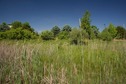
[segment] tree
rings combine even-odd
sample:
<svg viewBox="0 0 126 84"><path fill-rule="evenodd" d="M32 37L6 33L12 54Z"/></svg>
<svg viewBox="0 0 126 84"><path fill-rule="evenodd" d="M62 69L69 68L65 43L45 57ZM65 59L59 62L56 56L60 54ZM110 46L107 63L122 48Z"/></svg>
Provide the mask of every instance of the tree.
<svg viewBox="0 0 126 84"><path fill-rule="evenodd" d="M51 30L53 33L55 37L59 34L60 30L61 29L57 26L54 26Z"/></svg>
<svg viewBox="0 0 126 84"><path fill-rule="evenodd" d="M80 44L85 44L85 39L88 38L88 35L86 31L81 29L73 28L75 29L72 29L71 33L70 31L70 40L72 44L77 44L75 45Z"/></svg>
<svg viewBox="0 0 126 84"><path fill-rule="evenodd" d="M46 30L48 31L43 31L41 34L42 39L45 40L50 40L54 39L54 35L53 32Z"/></svg>
<svg viewBox="0 0 126 84"><path fill-rule="evenodd" d="M115 38L120 39L126 39L126 29L125 28L121 26L117 26L116 31L117 29L117 37Z"/></svg>
<svg viewBox="0 0 126 84"><path fill-rule="evenodd" d="M6 39L14 39L18 40L31 39L35 39L37 36L35 34L28 30L20 28L16 28L18 29L10 29L10 30L5 32L6 36Z"/></svg>
<svg viewBox="0 0 126 84"><path fill-rule="evenodd" d="M58 35L58 38L62 40L63 39L68 39L69 37L69 32L65 31L61 31Z"/></svg>
<svg viewBox="0 0 126 84"><path fill-rule="evenodd" d="M112 39L112 35L109 33L107 28L106 28L101 32L100 36L103 41L111 41Z"/></svg>
<svg viewBox="0 0 126 84"><path fill-rule="evenodd" d="M73 29L68 25L65 25L62 30L62 31L66 31L69 32Z"/></svg>
<svg viewBox="0 0 126 84"><path fill-rule="evenodd" d="M4 22L1 24L0 25L0 32L3 32L10 29L8 25Z"/></svg>
<svg viewBox="0 0 126 84"><path fill-rule="evenodd" d="M108 31L111 35L113 39L116 37L117 32L116 28L113 24L109 24L108 29Z"/></svg>
<svg viewBox="0 0 126 84"><path fill-rule="evenodd" d="M13 22L12 23L12 28L14 29L22 27L22 23L19 21L15 21Z"/></svg>
<svg viewBox="0 0 126 84"><path fill-rule="evenodd" d="M99 30L96 26L92 25L91 27L94 34L97 39L99 32Z"/></svg>
<svg viewBox="0 0 126 84"><path fill-rule="evenodd" d="M89 10L88 12L87 10L81 19L81 23L80 27L85 30L86 30L86 31L89 35L89 40L91 37L91 29L90 22L91 24L90 15Z"/></svg>
<svg viewBox="0 0 126 84"><path fill-rule="evenodd" d="M26 22L22 24L22 28L28 30L32 32L34 32L34 31L33 27L32 29L29 23L27 22Z"/></svg>

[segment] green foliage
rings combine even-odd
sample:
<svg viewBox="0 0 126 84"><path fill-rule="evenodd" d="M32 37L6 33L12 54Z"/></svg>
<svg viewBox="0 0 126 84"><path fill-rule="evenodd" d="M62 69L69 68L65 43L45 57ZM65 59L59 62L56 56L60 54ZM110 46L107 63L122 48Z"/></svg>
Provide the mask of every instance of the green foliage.
<svg viewBox="0 0 126 84"><path fill-rule="evenodd" d="M32 29L29 23L27 22L26 22L22 24L22 28L28 30L32 32L34 32L34 31L33 27Z"/></svg>
<svg viewBox="0 0 126 84"><path fill-rule="evenodd" d="M41 34L42 39L45 40L50 40L54 39L54 35L53 32L46 30L48 31L43 31Z"/></svg>
<svg viewBox="0 0 126 84"><path fill-rule="evenodd" d="M0 32L3 32L10 29L8 25L4 22L1 24L0 25Z"/></svg>
<svg viewBox="0 0 126 84"><path fill-rule="evenodd" d="M90 15L89 11L86 11L82 18L81 19L81 23L80 27L86 31L89 35L89 39L91 39L91 26L90 22L91 24Z"/></svg>
<svg viewBox="0 0 126 84"><path fill-rule="evenodd" d="M88 35L86 31L81 29L73 28L75 29L72 29L71 33L70 31L70 40L71 44L77 44L75 45L80 44L85 44L85 39L88 38Z"/></svg>
<svg viewBox="0 0 126 84"><path fill-rule="evenodd" d="M68 25L65 25L62 30L62 31L66 31L69 32L73 29Z"/></svg>
<svg viewBox="0 0 126 84"><path fill-rule="evenodd" d="M114 25L112 24L110 24L108 28L108 31L111 35L113 39L116 37L117 31Z"/></svg>
<svg viewBox="0 0 126 84"><path fill-rule="evenodd" d="M90 15L89 11L86 11L82 18L81 19L81 28L84 29L88 30L90 28L90 24L91 20L90 19Z"/></svg>
<svg viewBox="0 0 126 84"><path fill-rule="evenodd" d="M57 26L54 26L51 30L53 33L55 37L59 34L60 30L61 29Z"/></svg>
<svg viewBox="0 0 126 84"><path fill-rule="evenodd" d="M95 25L91 26L93 32L96 38L97 38L99 33L99 29L95 26L93 26Z"/></svg>
<svg viewBox="0 0 126 84"><path fill-rule="evenodd" d="M22 23L19 21L15 21L13 22L12 23L12 28L14 29L22 27Z"/></svg>
<svg viewBox="0 0 126 84"><path fill-rule="evenodd" d="M102 40L107 41L111 41L112 39L112 35L111 37L110 31L109 33L107 28L106 28L101 32L101 36L100 34Z"/></svg>
<svg viewBox="0 0 126 84"><path fill-rule="evenodd" d="M58 35L58 39L62 39L60 40L64 39L68 39L69 37L69 32L65 31L61 31Z"/></svg>
<svg viewBox="0 0 126 84"><path fill-rule="evenodd" d="M0 38L3 39L9 39L16 40L14 39L19 40L29 39L33 39L37 38L36 34L32 33L32 32L25 29L19 28L15 28L17 29L11 29L5 32L1 33L0 34Z"/></svg>
<svg viewBox="0 0 126 84"><path fill-rule="evenodd" d="M90 35L90 39L95 39L96 37L93 29L91 27Z"/></svg>
<svg viewBox="0 0 126 84"><path fill-rule="evenodd" d="M117 31L113 24L110 24L107 29L106 27L102 32L101 35L100 35L103 40L106 41L104 40L109 41L110 41L114 39L116 37L117 33Z"/></svg>
<svg viewBox="0 0 126 84"><path fill-rule="evenodd" d="M0 32L0 41L2 39L6 39L7 36L6 36L5 32Z"/></svg>
<svg viewBox="0 0 126 84"><path fill-rule="evenodd" d="M89 41L89 42L88 46L72 45L71 45L66 42L60 41L61 40L56 41L40 42L36 41L32 44L31 41L0 41L0 83L3 84L125 84L126 82L126 51L125 53L126 47L126 42L124 41L118 41L120 42L113 41L108 43L108 42L97 40L93 41Z"/></svg>
<svg viewBox="0 0 126 84"><path fill-rule="evenodd" d="M126 39L126 29L121 26L117 26L116 31L117 29L117 37L115 38L120 39Z"/></svg>

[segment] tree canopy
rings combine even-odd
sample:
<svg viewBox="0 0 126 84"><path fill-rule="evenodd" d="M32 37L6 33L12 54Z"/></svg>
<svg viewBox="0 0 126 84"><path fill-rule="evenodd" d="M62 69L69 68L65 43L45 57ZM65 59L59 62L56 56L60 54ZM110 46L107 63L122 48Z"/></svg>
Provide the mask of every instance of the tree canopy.
<svg viewBox="0 0 126 84"><path fill-rule="evenodd" d="M3 32L10 29L10 28L4 21L1 25L0 23L0 32Z"/></svg>
<svg viewBox="0 0 126 84"><path fill-rule="evenodd" d="M54 26L51 30L53 33L55 37L59 34L60 30L61 29L57 26Z"/></svg>
<svg viewBox="0 0 126 84"><path fill-rule="evenodd" d="M73 29L68 25L65 25L62 30L62 31L66 31L69 32Z"/></svg>
<svg viewBox="0 0 126 84"><path fill-rule="evenodd" d="M125 28L121 26L117 26L116 28L117 32L117 39L126 39L126 29Z"/></svg>

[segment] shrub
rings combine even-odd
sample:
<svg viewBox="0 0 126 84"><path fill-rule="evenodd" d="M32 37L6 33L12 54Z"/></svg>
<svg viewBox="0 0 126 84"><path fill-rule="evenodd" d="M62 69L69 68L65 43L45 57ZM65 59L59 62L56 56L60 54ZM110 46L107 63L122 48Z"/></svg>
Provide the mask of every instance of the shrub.
<svg viewBox="0 0 126 84"><path fill-rule="evenodd" d="M100 36L103 41L111 41L113 39L110 33L109 33L107 28L105 28L102 32Z"/></svg>
<svg viewBox="0 0 126 84"><path fill-rule="evenodd" d="M43 31L41 34L42 39L45 40L50 40L54 39L54 34L52 32L47 30L48 31Z"/></svg>
<svg viewBox="0 0 126 84"><path fill-rule="evenodd" d="M85 44L85 39L87 39L89 37L86 31L82 29L78 29L77 28L73 29L70 33L70 40L71 44L77 44L75 45L80 44Z"/></svg>
<svg viewBox="0 0 126 84"><path fill-rule="evenodd" d="M60 40L64 39L68 39L69 37L69 32L65 31L63 31L58 34L58 39L62 39Z"/></svg>
<svg viewBox="0 0 126 84"><path fill-rule="evenodd" d="M4 39L13 39L14 41L14 39L18 40L29 39L34 39L38 37L32 32L28 30L20 28L16 28L18 29L11 29L5 32L1 32L0 35L1 38Z"/></svg>

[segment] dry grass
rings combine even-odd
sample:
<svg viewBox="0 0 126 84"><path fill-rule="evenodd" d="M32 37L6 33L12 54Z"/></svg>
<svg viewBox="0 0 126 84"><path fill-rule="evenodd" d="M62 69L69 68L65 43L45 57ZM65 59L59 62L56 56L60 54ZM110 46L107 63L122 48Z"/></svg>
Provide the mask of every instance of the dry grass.
<svg viewBox="0 0 126 84"><path fill-rule="evenodd" d="M11 41L5 42L7 41L1 41L0 44L0 83L3 84L55 84L124 84L126 81L126 43L121 41L122 42L116 41L111 42L95 41L90 41L88 45L84 46L76 45L71 45L66 42L55 41L47 42L33 42L15 41Z"/></svg>

